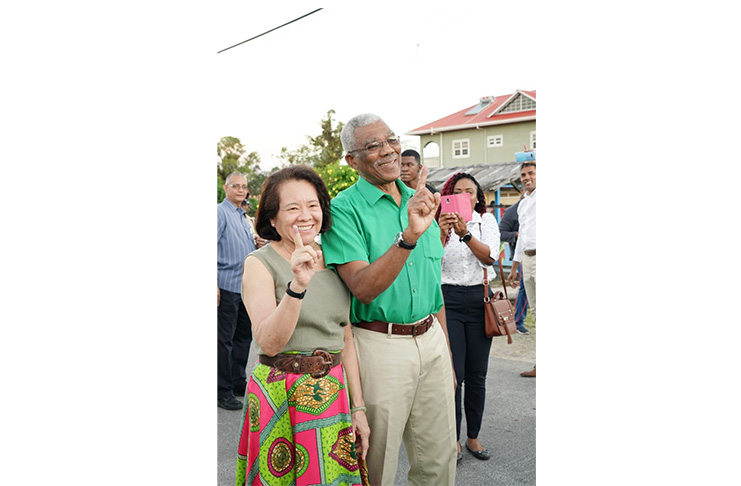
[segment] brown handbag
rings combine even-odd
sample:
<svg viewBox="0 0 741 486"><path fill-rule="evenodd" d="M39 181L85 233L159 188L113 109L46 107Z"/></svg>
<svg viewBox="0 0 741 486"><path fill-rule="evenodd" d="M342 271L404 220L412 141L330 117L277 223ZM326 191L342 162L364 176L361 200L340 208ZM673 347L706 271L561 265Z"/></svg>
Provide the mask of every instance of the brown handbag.
<svg viewBox="0 0 741 486"><path fill-rule="evenodd" d="M485 315L485 330L487 337L494 337L507 335L508 339L508 344L512 344L512 339L511 334L516 331L516 324L511 304L506 293L507 291L501 260L497 263L499 263L500 274L503 282L504 294L500 291L494 292L493 297L489 298L489 285L487 269L484 268L484 282L485 295L484 299Z"/></svg>

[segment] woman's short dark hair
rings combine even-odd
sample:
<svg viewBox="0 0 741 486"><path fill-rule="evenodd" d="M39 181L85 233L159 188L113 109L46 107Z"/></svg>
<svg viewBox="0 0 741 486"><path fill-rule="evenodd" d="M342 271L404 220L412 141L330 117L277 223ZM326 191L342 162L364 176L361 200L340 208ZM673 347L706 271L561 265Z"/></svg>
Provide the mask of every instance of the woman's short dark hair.
<svg viewBox="0 0 741 486"><path fill-rule="evenodd" d="M280 204L278 188L285 182L293 180L304 180L313 185L317 194L322 212L322 225L319 233L324 233L331 229L332 223L330 212L330 204L331 198L324 182L314 170L306 166L296 165L276 171L265 180L262 186L259 205L256 213L255 228L260 237L277 242L282 238L271 224L271 219L275 218L278 212Z"/></svg>

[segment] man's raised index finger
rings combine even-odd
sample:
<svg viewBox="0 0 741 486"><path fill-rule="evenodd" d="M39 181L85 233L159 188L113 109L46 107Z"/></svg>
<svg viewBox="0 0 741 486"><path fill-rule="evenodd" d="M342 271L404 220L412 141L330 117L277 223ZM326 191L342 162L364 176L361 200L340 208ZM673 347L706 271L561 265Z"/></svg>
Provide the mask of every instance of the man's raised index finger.
<svg viewBox="0 0 741 486"><path fill-rule="evenodd" d="M419 177L416 189L416 193L419 193L426 188L426 183L428 171L428 167L427 166L423 166L422 170Z"/></svg>

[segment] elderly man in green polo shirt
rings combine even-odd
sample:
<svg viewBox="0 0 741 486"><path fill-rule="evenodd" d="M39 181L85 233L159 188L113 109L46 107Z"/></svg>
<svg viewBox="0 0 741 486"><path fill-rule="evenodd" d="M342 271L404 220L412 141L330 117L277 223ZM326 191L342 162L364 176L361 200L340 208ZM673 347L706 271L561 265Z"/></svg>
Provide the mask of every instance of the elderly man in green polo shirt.
<svg viewBox="0 0 741 486"><path fill-rule="evenodd" d="M398 137L377 115L365 114L354 117L343 128L341 136L346 161L360 176L356 184L340 193L331 203L333 226L321 239L326 265L335 269L352 293L351 317L365 403L352 405L360 408L356 413L366 413L371 430L367 462L371 485L394 484L400 445L403 439L410 464L409 485L453 485L455 480L456 446L454 393L455 383L445 323L441 283L441 260L444 252L440 239L440 230L434 218L441 197L425 188L427 169L423 169L416 191L409 188L400 180L401 145Z"/></svg>

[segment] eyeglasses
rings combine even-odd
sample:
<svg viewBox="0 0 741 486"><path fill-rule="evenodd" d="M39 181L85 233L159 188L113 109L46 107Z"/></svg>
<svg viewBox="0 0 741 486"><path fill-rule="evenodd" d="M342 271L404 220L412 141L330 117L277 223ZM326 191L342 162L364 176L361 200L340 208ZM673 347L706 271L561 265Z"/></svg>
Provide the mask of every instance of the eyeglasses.
<svg viewBox="0 0 741 486"><path fill-rule="evenodd" d="M248 185L231 184L229 187L230 187L233 189L238 189L240 188L246 191L247 189L248 191ZM248 195L249 197L249 194Z"/></svg>
<svg viewBox="0 0 741 486"><path fill-rule="evenodd" d="M395 136L386 139L382 141L378 141L370 143L363 148L354 150L347 153L359 152L364 150L371 152L380 152L385 142L392 148L396 148L400 147L400 139Z"/></svg>

